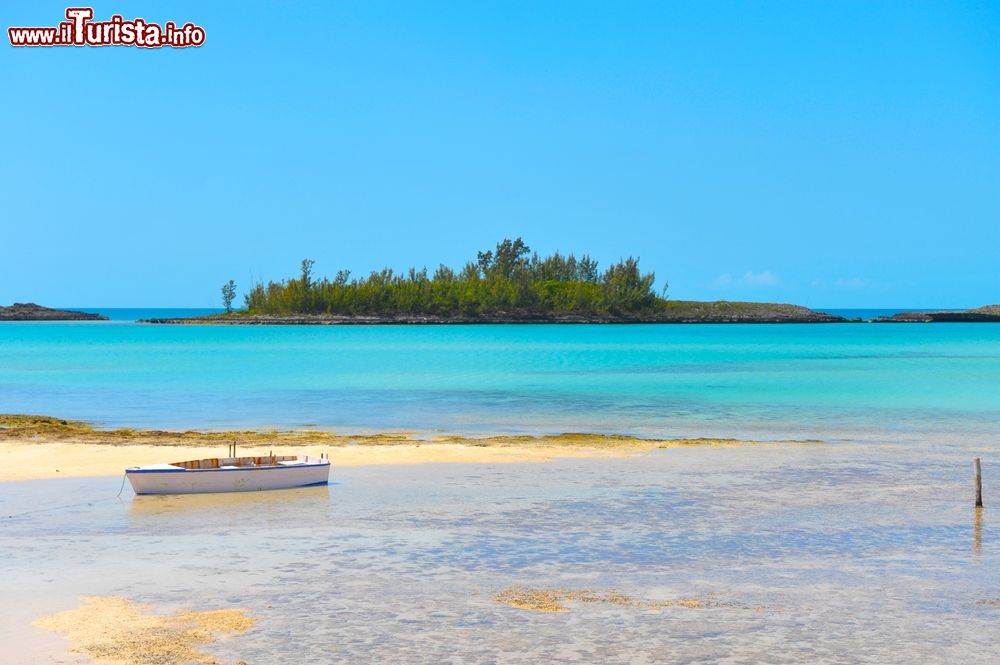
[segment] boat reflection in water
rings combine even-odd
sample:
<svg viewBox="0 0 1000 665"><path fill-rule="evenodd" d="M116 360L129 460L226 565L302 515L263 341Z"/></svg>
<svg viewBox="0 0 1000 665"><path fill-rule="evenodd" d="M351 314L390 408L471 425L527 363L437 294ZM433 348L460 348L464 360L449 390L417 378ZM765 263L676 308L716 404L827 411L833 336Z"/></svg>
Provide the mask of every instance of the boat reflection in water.
<svg viewBox="0 0 1000 665"><path fill-rule="evenodd" d="M297 512L316 514L330 506L330 485L324 484L315 486L296 488L271 492L240 492L212 494L158 495L138 496L134 497L129 508L129 521L156 519L167 516L181 516L198 519L200 523L216 522L227 523L251 518L259 524L272 518L276 521L288 520L290 508Z"/></svg>

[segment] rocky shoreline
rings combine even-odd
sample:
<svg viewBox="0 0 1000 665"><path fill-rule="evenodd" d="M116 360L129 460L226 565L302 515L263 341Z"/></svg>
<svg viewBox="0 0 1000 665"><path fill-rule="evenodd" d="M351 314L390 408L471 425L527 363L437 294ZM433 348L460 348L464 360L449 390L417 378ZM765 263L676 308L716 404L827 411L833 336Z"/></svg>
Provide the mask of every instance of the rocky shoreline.
<svg viewBox="0 0 1000 665"><path fill-rule="evenodd" d="M366 315L342 315L308 314L280 315L250 314L239 312L196 317L147 319L140 322L155 324L289 325L382 325L387 324L408 325L487 324L535 324L542 323L565 324L612 323L618 324L651 323L841 323L850 321L840 316L827 314L796 305L721 301L715 302L669 301L663 311L632 316L604 315L554 315L514 313L477 316L439 316L422 314Z"/></svg>
<svg viewBox="0 0 1000 665"><path fill-rule="evenodd" d="M891 316L877 317L871 321L877 323L919 323L942 322L1000 322L1000 305L991 305L968 310L949 310L922 312L901 312Z"/></svg>
<svg viewBox="0 0 1000 665"><path fill-rule="evenodd" d="M34 303L15 303L8 307L0 306L0 321L105 321L109 318L100 314L68 310L62 310L43 307Z"/></svg>

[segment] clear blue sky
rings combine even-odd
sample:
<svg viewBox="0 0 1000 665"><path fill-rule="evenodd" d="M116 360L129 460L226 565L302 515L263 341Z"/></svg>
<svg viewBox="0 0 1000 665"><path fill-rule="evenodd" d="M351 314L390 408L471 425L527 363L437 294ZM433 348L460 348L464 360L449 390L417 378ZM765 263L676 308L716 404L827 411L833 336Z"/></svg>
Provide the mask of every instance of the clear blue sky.
<svg viewBox="0 0 1000 665"><path fill-rule="evenodd" d="M461 263L503 237L521 236L537 251L589 252L602 262L637 254L674 298L790 301L817 307L968 306L1000 301L1000 4L895 2L438 2L123 2L94 4L99 20L116 13L162 23L192 21L207 28L207 43L200 49L73 48L19 49L0 44L2 155L0 167L0 302L29 301L61 306L217 306L222 282L289 277L303 257L315 258L317 272ZM56 25L67 3L4 2L3 26Z"/></svg>

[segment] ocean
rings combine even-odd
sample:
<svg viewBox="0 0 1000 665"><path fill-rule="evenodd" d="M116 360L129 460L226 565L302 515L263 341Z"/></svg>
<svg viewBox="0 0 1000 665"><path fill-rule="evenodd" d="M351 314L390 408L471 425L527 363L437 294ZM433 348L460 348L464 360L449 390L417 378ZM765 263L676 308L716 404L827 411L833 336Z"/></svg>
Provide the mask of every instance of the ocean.
<svg viewBox="0 0 1000 665"><path fill-rule="evenodd" d="M0 484L0 537L5 600L0 609L0 661L20 664L70 662L63 640L30 624L35 618L74 608L87 596L124 596L157 612L243 608L259 621L251 632L207 646L220 663L735 663L997 663L996 625L1000 608L1000 522L995 511L972 513L968 459L932 452L910 456L902 446L845 445L670 449L627 459L557 460L543 464L437 464L336 467L328 487L228 495L114 497L119 478L67 479ZM574 602L565 613L547 614L516 609L493 599L498 592L513 588L611 591L643 602L696 599L697 605L654 610L601 603Z"/></svg>
<svg viewBox="0 0 1000 665"><path fill-rule="evenodd" d="M822 443L727 447L690 446L612 459L558 459L536 464L394 464L332 468L330 486L234 495L132 496L119 476L0 483L0 561L7 601L0 608L0 663L70 662L65 640L31 624L38 617L75 608L85 596L123 596L156 612L242 608L259 621L251 631L205 647L219 662L732 663L995 663L1000 590L1000 522L995 511L997 455L1000 449L1000 326L986 324L386 326L314 327L159 326L135 324L127 316L112 322L0 324L0 411L41 413L90 420L99 425L171 428L299 427L465 433L597 431L651 435L821 439ZM635 600L629 603L575 602L558 614L531 612L498 602L498 594L510 589L587 591ZM983 457L986 510L973 510L970 458Z"/></svg>
<svg viewBox="0 0 1000 665"><path fill-rule="evenodd" d="M476 434L592 432L663 436L727 436L769 438L876 439L932 436L950 440L989 439L1000 420L1000 326L988 324L695 325L503 325L310 327L296 326L167 326L134 323L136 318L200 313L206 310L102 310L116 319L109 322L0 323L0 412L32 413L87 420L104 427L191 428L329 428L347 431L398 430Z"/></svg>

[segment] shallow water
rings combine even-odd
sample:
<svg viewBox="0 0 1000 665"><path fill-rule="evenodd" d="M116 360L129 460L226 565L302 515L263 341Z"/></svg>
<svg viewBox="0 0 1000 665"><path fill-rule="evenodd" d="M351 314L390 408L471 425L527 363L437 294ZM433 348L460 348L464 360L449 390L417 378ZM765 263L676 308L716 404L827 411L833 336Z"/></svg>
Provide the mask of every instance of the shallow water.
<svg viewBox="0 0 1000 665"><path fill-rule="evenodd" d="M977 517L971 506L971 466L964 447L885 444L844 443L716 449L671 449L629 459L559 460L545 464L388 466L334 469L331 486L260 494L113 498L119 478L0 484L0 563L6 587L0 613L0 662L65 662L59 641L28 624L39 615L77 606L78 595L123 595L162 609L244 607L260 621L248 634L207 647L226 663L333 662L763 662L992 663L1000 660L1000 521L990 507L991 470L987 465L987 509ZM579 603L568 613L542 615L495 603L494 592L510 586L614 589L639 599L704 598L710 607L651 610ZM975 445L994 460L1000 447L980 440Z"/></svg>
<svg viewBox="0 0 1000 665"><path fill-rule="evenodd" d="M662 436L813 437L819 438L908 436L919 439L930 433L984 436L996 433L1000 415L1000 324L680 325L396 326L301 327L155 326L118 321L99 323L0 323L0 412L29 412L90 420L100 425L161 428L324 427L352 430L446 430L465 433L593 431Z"/></svg>

